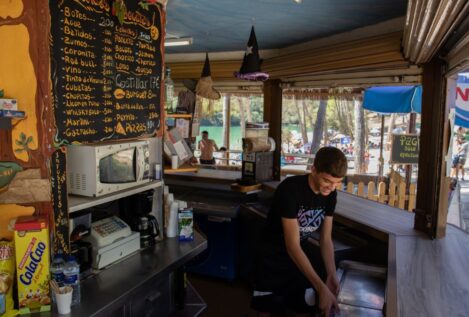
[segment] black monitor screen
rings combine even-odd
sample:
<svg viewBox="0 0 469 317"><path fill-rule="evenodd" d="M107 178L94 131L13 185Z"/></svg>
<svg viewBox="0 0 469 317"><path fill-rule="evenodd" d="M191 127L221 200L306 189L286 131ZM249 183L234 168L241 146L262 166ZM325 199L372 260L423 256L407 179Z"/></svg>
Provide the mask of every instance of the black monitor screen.
<svg viewBox="0 0 469 317"><path fill-rule="evenodd" d="M100 183L127 183L136 181L135 160L135 154L136 148L124 150L105 157L101 159L99 164L100 176Z"/></svg>

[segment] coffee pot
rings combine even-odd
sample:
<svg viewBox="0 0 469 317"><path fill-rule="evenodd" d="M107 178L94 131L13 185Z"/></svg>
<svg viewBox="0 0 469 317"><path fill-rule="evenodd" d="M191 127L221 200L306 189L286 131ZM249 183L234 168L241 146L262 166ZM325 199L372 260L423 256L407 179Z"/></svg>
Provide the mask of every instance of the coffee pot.
<svg viewBox="0 0 469 317"><path fill-rule="evenodd" d="M138 219L138 230L140 233L140 247L143 248L154 245L157 236L159 236L159 232L157 220L154 216L147 214L149 215L140 216Z"/></svg>

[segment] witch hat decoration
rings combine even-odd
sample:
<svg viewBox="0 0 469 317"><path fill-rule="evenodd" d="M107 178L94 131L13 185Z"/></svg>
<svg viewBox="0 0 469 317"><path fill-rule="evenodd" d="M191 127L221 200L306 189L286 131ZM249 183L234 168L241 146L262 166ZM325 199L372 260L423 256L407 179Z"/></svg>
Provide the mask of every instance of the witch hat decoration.
<svg viewBox="0 0 469 317"><path fill-rule="evenodd" d="M209 99L214 99L212 100L218 99L221 97L220 93L215 89L213 87L213 82L211 77L210 64L207 52L205 62L201 76L201 77L197 83L195 90L197 95Z"/></svg>
<svg viewBox="0 0 469 317"><path fill-rule="evenodd" d="M239 72L235 72L234 75L236 78L253 81L263 81L268 80L269 76L266 72L261 72L260 68L261 62L259 55L259 49L254 29L254 25L251 30L250 37L248 42L246 51L244 55L243 61Z"/></svg>

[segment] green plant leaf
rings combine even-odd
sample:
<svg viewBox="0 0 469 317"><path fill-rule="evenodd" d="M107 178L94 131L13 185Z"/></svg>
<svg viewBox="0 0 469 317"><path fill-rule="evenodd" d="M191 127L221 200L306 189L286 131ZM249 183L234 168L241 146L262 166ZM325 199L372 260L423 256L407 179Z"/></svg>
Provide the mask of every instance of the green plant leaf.
<svg viewBox="0 0 469 317"><path fill-rule="evenodd" d="M33 141L33 137L31 136L30 135L27 139L26 144L28 144L32 142Z"/></svg>
<svg viewBox="0 0 469 317"><path fill-rule="evenodd" d="M26 141L26 136L22 131L20 134L20 139L22 142Z"/></svg>
<svg viewBox="0 0 469 317"><path fill-rule="evenodd" d="M15 140L15 144L18 146L24 146L24 145L21 141L17 140Z"/></svg>
<svg viewBox="0 0 469 317"><path fill-rule="evenodd" d="M24 149L18 148L19 149L15 149L15 153L21 153L25 150Z"/></svg>

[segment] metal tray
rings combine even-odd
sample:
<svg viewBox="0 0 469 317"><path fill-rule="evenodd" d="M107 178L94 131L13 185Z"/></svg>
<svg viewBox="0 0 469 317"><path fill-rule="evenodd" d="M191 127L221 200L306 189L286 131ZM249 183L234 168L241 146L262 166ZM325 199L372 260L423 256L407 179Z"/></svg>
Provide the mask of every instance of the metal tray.
<svg viewBox="0 0 469 317"><path fill-rule="evenodd" d="M385 267L371 265L359 262L349 261L342 261L339 265L337 272L341 290L338 296L338 301L341 311L340 316L371 316L369 317L381 316L384 304L386 288L386 275L387 271Z"/></svg>
<svg viewBox="0 0 469 317"><path fill-rule="evenodd" d="M383 314L381 310L380 310L358 307L347 305L339 304L340 312L340 314L336 314L335 316L340 317L383 317Z"/></svg>

